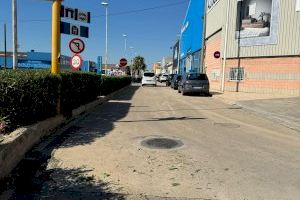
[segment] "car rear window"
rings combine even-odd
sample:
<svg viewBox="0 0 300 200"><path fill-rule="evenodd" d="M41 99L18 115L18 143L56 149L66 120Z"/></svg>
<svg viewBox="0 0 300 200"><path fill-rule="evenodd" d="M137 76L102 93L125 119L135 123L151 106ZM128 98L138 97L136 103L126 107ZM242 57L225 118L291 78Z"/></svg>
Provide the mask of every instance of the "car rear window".
<svg viewBox="0 0 300 200"><path fill-rule="evenodd" d="M187 77L188 80L208 80L207 75L205 74L189 74Z"/></svg>
<svg viewBox="0 0 300 200"><path fill-rule="evenodd" d="M164 77L168 77L168 75L163 75Z"/></svg>
<svg viewBox="0 0 300 200"><path fill-rule="evenodd" d="M144 76L147 77L154 77L156 75L153 73L144 73Z"/></svg>

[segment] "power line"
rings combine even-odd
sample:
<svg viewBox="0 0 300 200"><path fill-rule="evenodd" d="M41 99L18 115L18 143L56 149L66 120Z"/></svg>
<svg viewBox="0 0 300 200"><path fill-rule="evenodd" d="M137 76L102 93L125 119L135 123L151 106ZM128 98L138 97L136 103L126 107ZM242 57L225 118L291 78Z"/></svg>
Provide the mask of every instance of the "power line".
<svg viewBox="0 0 300 200"><path fill-rule="evenodd" d="M188 2L190 0L185 0L176 3L160 5L160 6L151 7L142 9L131 10L127 11L112 13L107 16L116 16L132 14L148 11L153 10L169 7L170 7L183 4ZM18 21L24 23L33 22L48 22L52 20L50 19L30 19L26 20L20 20ZM96 15L91 18L96 18L105 17L105 15ZM6 23L10 23L2 20L1 20L0 22Z"/></svg>
<svg viewBox="0 0 300 200"><path fill-rule="evenodd" d="M176 3L160 5L160 6L151 7L142 9L138 9L129 11L126 11L114 13L109 14L109 16L113 16L124 15L135 13L144 12L146 11L159 9L163 8L170 7L183 4L189 1L190 0L187 0L179 2ZM96 18L104 16L106 15L98 15L100 16L95 16L92 18Z"/></svg>

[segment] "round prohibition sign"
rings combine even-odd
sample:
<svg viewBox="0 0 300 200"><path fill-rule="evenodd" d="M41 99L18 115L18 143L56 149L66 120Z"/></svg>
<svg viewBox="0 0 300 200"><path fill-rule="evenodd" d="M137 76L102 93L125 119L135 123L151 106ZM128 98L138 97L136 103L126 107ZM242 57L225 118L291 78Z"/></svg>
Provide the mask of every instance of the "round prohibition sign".
<svg viewBox="0 0 300 200"><path fill-rule="evenodd" d="M83 60L80 55L76 54L74 55L73 56L70 61L70 65L73 70L79 70L83 63Z"/></svg>
<svg viewBox="0 0 300 200"><path fill-rule="evenodd" d="M85 43L79 38L76 38L72 39L69 43L69 47L72 52L76 54L82 53L84 51L85 47Z"/></svg>

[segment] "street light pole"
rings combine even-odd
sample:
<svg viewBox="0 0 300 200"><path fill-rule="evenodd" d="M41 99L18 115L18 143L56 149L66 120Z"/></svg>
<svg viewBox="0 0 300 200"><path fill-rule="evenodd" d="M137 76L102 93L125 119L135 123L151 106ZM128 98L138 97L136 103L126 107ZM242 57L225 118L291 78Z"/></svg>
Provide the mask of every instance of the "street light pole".
<svg viewBox="0 0 300 200"><path fill-rule="evenodd" d="M124 58L126 58L127 42L127 35L125 34L123 34L124 40L124 44L125 42L124 47Z"/></svg>
<svg viewBox="0 0 300 200"><path fill-rule="evenodd" d="M16 69L18 65L18 52L17 47L18 49L18 44L17 27L17 0L12 0L12 28L13 46L13 69Z"/></svg>
<svg viewBox="0 0 300 200"><path fill-rule="evenodd" d="M104 1L100 4L102 4L103 7L104 5L106 12L105 10L106 14L106 35L105 39L106 37L105 41L106 39L105 55L105 75L107 75L107 71L108 59L108 5L109 5L107 1Z"/></svg>
<svg viewBox="0 0 300 200"><path fill-rule="evenodd" d="M4 69L8 68L7 67L7 35L6 24L4 24Z"/></svg>
<svg viewBox="0 0 300 200"><path fill-rule="evenodd" d="M129 47L131 51L131 64L130 68L131 72L130 70L131 76L132 77L133 77L133 73L132 75L133 71L133 65L132 67L133 63L133 57L134 59L133 51L134 47Z"/></svg>

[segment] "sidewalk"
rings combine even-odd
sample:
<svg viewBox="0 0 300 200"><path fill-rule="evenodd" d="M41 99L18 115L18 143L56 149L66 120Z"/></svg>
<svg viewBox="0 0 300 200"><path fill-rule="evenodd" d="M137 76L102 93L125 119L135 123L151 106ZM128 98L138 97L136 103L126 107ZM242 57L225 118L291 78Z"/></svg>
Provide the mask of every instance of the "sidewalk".
<svg viewBox="0 0 300 200"><path fill-rule="evenodd" d="M229 104L234 104L263 115L267 118L277 122L283 125L300 132L300 96L284 96L277 94L261 94L237 92L227 92L223 93L213 92L213 98L221 100Z"/></svg>

